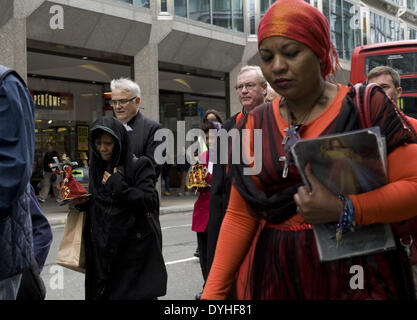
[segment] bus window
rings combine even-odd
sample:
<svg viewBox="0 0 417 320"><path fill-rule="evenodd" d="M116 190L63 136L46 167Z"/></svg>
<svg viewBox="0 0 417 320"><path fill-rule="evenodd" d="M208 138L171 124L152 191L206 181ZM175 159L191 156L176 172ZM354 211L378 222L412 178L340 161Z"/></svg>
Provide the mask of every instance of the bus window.
<svg viewBox="0 0 417 320"><path fill-rule="evenodd" d="M407 96L403 96L398 99L398 107L406 114L411 117L416 118L417 118L417 97Z"/></svg>
<svg viewBox="0 0 417 320"><path fill-rule="evenodd" d="M409 74L413 74L417 73L417 52L408 52L410 53L393 54L377 55L365 56L365 73L366 75L369 71L378 66L389 66L396 70L400 75Z"/></svg>

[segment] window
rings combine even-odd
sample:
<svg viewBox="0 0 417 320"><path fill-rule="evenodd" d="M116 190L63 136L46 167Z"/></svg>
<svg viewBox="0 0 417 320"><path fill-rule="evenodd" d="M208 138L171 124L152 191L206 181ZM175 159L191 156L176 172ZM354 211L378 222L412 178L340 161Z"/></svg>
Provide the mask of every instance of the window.
<svg viewBox="0 0 417 320"><path fill-rule="evenodd" d="M174 11L175 15L183 17L187 17L187 1L185 0L174 0Z"/></svg>
<svg viewBox="0 0 417 320"><path fill-rule="evenodd" d="M232 14L233 18L233 29L237 31L243 32L244 30L243 8L243 0L233 0L233 10Z"/></svg>
<svg viewBox="0 0 417 320"><path fill-rule="evenodd" d="M232 16L231 11L232 1L230 0L212 0L213 6L213 24L219 26L226 27L224 28L232 29Z"/></svg>
<svg viewBox="0 0 417 320"><path fill-rule="evenodd" d="M335 0L330 2L330 27L331 39L336 49L337 53L339 57L343 57L343 50L342 17L342 13L341 0Z"/></svg>
<svg viewBox="0 0 417 320"><path fill-rule="evenodd" d="M195 20L207 23L211 23L210 14L210 1L208 0L195 0L193 1L189 1L189 18Z"/></svg>
<svg viewBox="0 0 417 320"><path fill-rule="evenodd" d="M413 74L417 73L417 53L413 52L407 52L409 53L394 54L390 54L370 56L365 58L365 73L366 75L369 71L378 66L389 66L396 70L400 75L407 74Z"/></svg>

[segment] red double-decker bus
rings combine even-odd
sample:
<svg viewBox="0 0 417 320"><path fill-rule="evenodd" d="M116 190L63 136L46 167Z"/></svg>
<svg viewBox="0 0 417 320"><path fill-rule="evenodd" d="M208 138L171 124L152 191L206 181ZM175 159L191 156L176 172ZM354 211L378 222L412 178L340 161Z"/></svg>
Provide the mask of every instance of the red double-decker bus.
<svg viewBox="0 0 417 320"><path fill-rule="evenodd" d="M353 84L366 81L366 77L369 71L378 66L389 66L396 70L400 75L401 80L402 94L398 102L399 108L403 110L406 115L417 118L417 40L407 40L405 41L398 41L360 46L355 48L352 56L351 65L350 82Z"/></svg>

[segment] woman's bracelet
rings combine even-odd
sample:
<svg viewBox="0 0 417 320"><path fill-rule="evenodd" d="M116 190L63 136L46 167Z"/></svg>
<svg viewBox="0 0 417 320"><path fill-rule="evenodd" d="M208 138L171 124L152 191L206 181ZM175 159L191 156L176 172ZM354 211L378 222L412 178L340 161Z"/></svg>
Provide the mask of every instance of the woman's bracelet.
<svg viewBox="0 0 417 320"><path fill-rule="evenodd" d="M339 246L341 242L342 238L343 232L349 230L353 232L354 230L355 225L354 214L354 208L352 202L350 198L346 196L339 195L339 199L342 201L343 207L340 214L339 221L337 225L336 232L336 236L337 246Z"/></svg>

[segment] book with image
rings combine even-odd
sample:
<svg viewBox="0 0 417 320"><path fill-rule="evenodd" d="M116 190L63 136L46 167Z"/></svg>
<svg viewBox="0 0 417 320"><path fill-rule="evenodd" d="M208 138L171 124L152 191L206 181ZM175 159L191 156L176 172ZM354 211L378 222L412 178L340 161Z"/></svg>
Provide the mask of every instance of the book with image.
<svg viewBox="0 0 417 320"><path fill-rule="evenodd" d="M306 186L311 187L305 175L305 169L307 165L311 165L311 171L318 180L336 195L358 194L370 191L385 185L388 181L387 172L386 147L385 140L381 135L378 127L369 128L340 134L330 135L313 139L301 139L294 144L291 151L296 165ZM377 224L356 227L354 232L344 232L341 244L337 246L335 234L337 223L312 225L321 261L328 261L379 252L396 248L390 224Z"/></svg>

